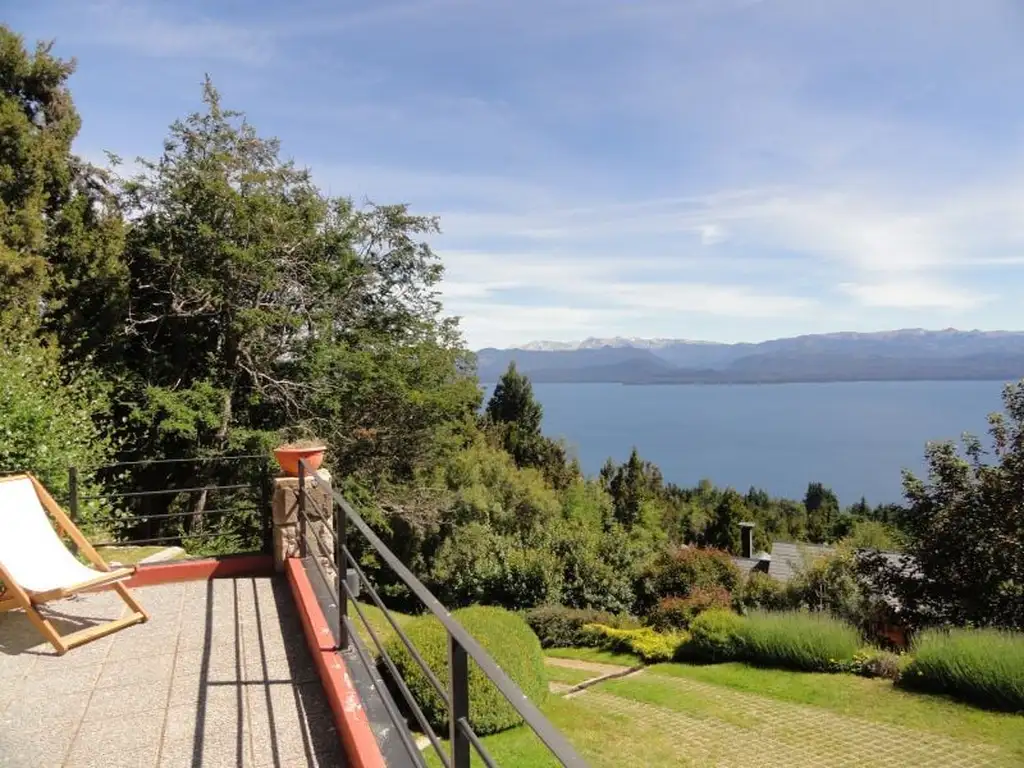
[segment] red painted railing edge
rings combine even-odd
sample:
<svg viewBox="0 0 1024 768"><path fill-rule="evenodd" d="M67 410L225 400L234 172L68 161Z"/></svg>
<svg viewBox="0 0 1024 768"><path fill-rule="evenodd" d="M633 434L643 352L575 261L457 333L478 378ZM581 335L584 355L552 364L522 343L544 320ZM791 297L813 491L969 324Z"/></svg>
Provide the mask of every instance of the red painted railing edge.
<svg viewBox="0 0 1024 768"><path fill-rule="evenodd" d="M185 581L207 580L215 578L226 578L252 576L271 576L274 572L273 555L253 554L191 560L170 561L163 563L143 564L138 566L133 576L125 581L126 586L133 588Z"/></svg>
<svg viewBox="0 0 1024 768"><path fill-rule="evenodd" d="M372 730L361 700L347 669L344 659L335 651L333 634L316 599L312 586L299 559L286 559L285 569L308 643L334 716L335 723L343 741L349 763L357 768L385 768L385 760Z"/></svg>

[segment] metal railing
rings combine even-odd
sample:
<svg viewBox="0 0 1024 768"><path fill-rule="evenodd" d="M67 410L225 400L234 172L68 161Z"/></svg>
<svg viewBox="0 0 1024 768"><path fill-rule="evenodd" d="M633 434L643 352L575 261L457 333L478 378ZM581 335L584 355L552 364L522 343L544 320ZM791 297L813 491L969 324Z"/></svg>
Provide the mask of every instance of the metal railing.
<svg viewBox="0 0 1024 768"><path fill-rule="evenodd" d="M497 765L470 724L469 660L472 660L563 766L587 766L573 747L469 633L457 622L440 602L382 541L343 497L328 486L304 461L300 459L298 510L301 555L315 564L328 587L332 589L338 612L338 651L352 649L371 676L375 666L360 642L349 642L356 630L347 610L352 607L380 655L380 659L415 720L446 768L469 768L473 749L488 767ZM393 617L348 547L346 538L349 525L362 536L370 547L443 626L448 636L449 674L447 684L442 683ZM448 714L450 751L445 749L356 598L356 591L349 582L349 572L356 577L358 588L364 589L410 654L444 704ZM419 765L427 765L422 754L413 741L405 720L387 696L381 698L412 760ZM314 526L309 526L311 507L325 524L329 517L333 527L333 542L325 543ZM334 512L323 509L307 489L308 485L330 491ZM329 560L335 570L330 579L319 562L321 558ZM320 554L309 558L310 545Z"/></svg>
<svg viewBox="0 0 1024 768"><path fill-rule="evenodd" d="M83 494L83 474L73 465L68 471L66 504L72 520L79 520L84 502L99 502L107 509L103 525L111 534L110 540L93 542L97 547L183 543L198 545L216 540L239 542L236 552L272 552L272 531L270 501L271 467L268 455L242 455L159 459L123 462L97 467L89 472L89 487L105 489Z"/></svg>

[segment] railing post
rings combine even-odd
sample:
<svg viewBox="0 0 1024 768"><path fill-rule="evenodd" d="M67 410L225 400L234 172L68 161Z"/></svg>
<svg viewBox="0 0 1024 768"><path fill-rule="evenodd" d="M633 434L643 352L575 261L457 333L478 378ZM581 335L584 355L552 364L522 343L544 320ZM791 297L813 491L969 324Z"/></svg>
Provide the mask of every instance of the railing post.
<svg viewBox="0 0 1024 768"><path fill-rule="evenodd" d="M298 463L298 507L299 529L299 547L300 557L305 558L307 554L306 529L306 497L305 474L305 463L301 458Z"/></svg>
<svg viewBox="0 0 1024 768"><path fill-rule="evenodd" d="M466 651L453 636L449 634L449 665L450 669L449 694L451 706L449 713L450 728L451 762L452 768L470 768L470 742L468 737L459 726L459 721L465 719L468 723L469 715L469 681L468 658Z"/></svg>
<svg viewBox="0 0 1024 768"><path fill-rule="evenodd" d="M260 465L260 485L262 540L264 554L273 554L274 548L274 540L271 489L272 479L269 460L264 459Z"/></svg>
<svg viewBox="0 0 1024 768"><path fill-rule="evenodd" d="M348 649L349 640L346 622L348 607L348 599L343 580L347 578L347 559L345 555L346 539L346 519L345 504L334 504L334 554L336 589L338 600L339 650Z"/></svg>
<svg viewBox="0 0 1024 768"><path fill-rule="evenodd" d="M78 481L78 469L74 466L69 466L68 471L69 499L68 503L71 521L77 523L79 516Z"/></svg>

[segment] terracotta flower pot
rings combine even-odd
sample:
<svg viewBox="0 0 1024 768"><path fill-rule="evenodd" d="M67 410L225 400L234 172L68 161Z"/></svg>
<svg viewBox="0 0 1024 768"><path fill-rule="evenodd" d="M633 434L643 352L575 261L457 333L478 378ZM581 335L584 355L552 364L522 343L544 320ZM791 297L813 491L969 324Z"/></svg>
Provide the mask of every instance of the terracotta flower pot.
<svg viewBox="0 0 1024 768"><path fill-rule="evenodd" d="M305 460L307 467L315 471L321 466L326 448L322 445L300 446L284 445L274 449L274 456L284 473L290 476L298 476L300 458Z"/></svg>

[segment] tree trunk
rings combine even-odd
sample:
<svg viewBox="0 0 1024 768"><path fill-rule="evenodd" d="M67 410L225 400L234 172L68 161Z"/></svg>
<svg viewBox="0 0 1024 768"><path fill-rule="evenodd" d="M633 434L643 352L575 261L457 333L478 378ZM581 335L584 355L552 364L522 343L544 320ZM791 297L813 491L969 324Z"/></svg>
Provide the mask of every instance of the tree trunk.
<svg viewBox="0 0 1024 768"><path fill-rule="evenodd" d="M232 415L232 391L230 387L223 395L220 424L215 437L215 444L218 449L222 448L227 435ZM192 522L192 532L202 531L202 517L209 493L205 490L201 490L198 494L193 505L191 518ZM212 478L211 462L203 463L201 470L196 474L200 486L208 486Z"/></svg>

